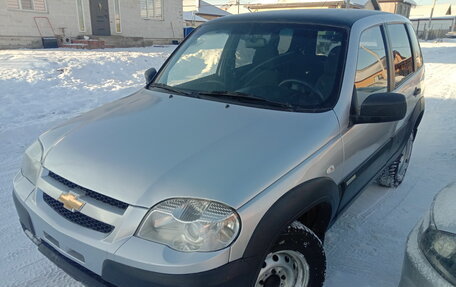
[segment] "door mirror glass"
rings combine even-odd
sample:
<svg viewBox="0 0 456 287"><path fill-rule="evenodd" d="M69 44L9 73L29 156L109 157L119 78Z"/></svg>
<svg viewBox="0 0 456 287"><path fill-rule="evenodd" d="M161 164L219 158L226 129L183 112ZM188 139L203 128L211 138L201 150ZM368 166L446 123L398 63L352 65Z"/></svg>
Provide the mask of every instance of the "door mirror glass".
<svg viewBox="0 0 456 287"><path fill-rule="evenodd" d="M148 85L152 82L154 78L157 73L156 69L154 68L148 68L150 69L146 70L144 76L145 74L146 84L147 85Z"/></svg>
<svg viewBox="0 0 456 287"><path fill-rule="evenodd" d="M401 120L405 117L407 109L407 105L405 96L401 94L397 93L376 93L378 94L373 94L367 97L361 105L360 110L358 115L351 116L355 124L368 123L380 123L397 121Z"/></svg>

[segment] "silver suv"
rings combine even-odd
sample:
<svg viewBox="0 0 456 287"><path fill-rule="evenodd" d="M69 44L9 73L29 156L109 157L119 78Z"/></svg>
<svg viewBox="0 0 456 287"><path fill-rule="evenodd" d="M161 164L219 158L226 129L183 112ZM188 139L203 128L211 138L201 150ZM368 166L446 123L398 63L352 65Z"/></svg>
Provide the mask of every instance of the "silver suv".
<svg viewBox="0 0 456 287"><path fill-rule="evenodd" d="M409 162L414 138L424 111L423 87L424 69L420 48L410 22L402 16L366 10L296 10L232 16L211 21L199 28L181 44L158 72L154 68L146 71L147 86L134 94L80 116L45 133L26 150L22 168L14 180L14 199L24 232L39 246L40 251L67 272L86 284L107 282L120 286L319 286L323 284L326 264L323 243L325 232L362 189L375 180L383 186L394 187L402 182Z"/></svg>

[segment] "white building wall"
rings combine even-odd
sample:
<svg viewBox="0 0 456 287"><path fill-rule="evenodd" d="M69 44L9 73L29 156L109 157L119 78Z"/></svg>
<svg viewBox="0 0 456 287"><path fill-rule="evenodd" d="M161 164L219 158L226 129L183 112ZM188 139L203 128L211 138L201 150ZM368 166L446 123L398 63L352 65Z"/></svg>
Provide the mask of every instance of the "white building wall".
<svg viewBox="0 0 456 287"><path fill-rule="evenodd" d="M33 48L41 46L41 38L40 33L35 23L34 17L46 17L53 27L55 34L67 37L75 37L81 35L92 35L90 16L89 0L83 0L85 31L80 31L79 26L76 0L46 0L47 12L42 12L8 9L6 0L0 0L0 48L28 47ZM183 39L183 29L182 0L163 0L163 20L143 19L140 13L140 4L139 0L120 0L121 29L121 33L116 33L115 22L114 0L108 0L110 20L111 35L115 35L127 37L142 37L146 39L158 40L165 43L172 39ZM50 36L49 29L43 29L44 36Z"/></svg>
<svg viewBox="0 0 456 287"><path fill-rule="evenodd" d="M183 39L183 29L184 25L182 7L182 0L163 0L163 20L153 19L143 19L140 14L140 4L139 0L120 0L121 29L121 33L116 33L114 17L114 0L109 0L109 6L111 25L111 34L132 37L143 37L147 39Z"/></svg>
<svg viewBox="0 0 456 287"><path fill-rule="evenodd" d="M77 13L75 0L47 0L47 12L42 12L8 9L6 1L0 1L0 36L41 36L35 22L34 17L47 17L53 27L56 34L61 34L61 28L65 28L65 32L72 36L77 36L79 33ZM90 19L86 19L86 27L90 27ZM88 2L85 8L85 13L89 13ZM43 31L48 35L47 31Z"/></svg>

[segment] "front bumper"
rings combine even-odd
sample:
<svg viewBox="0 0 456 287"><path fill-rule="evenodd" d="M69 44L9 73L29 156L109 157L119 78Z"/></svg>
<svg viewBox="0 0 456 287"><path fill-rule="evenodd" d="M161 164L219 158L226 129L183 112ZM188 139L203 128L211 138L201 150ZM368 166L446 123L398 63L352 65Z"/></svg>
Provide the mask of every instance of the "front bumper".
<svg viewBox="0 0 456 287"><path fill-rule="evenodd" d="M433 287L431 286L440 287L450 287L454 286L444 279L432 266L422 252L418 244L418 234L420 223L413 229L409 235L407 242L402 271L401 279L399 287Z"/></svg>
<svg viewBox="0 0 456 287"><path fill-rule="evenodd" d="M53 247L42 241L38 246L39 251L44 255L52 262L63 270L73 278L87 286L99 287L108 286L168 287L186 286L189 287L199 287L203 286L212 287L249 286L250 275L249 268L251 268L251 260L240 260L232 262L213 270L199 273L178 275L172 274L162 274L139 269L111 261L106 261L103 267L103 272L102 277L96 274L76 263L58 253Z"/></svg>
<svg viewBox="0 0 456 287"><path fill-rule="evenodd" d="M42 191L34 186L18 173L14 183L13 197L22 227L27 235L38 247L39 251L71 276L89 286L108 286L112 284L119 286L153 286L157 287L188 286L249 286L252 274L252 268L254 259L246 260L242 259L228 263L229 249L214 252L200 253L186 253L175 251L163 245L140 239L122 229L128 222L116 229L108 236L101 236L97 231L88 230L59 216L42 201ZM144 215L140 212L132 212L127 210L128 215L135 214L139 219Z"/></svg>

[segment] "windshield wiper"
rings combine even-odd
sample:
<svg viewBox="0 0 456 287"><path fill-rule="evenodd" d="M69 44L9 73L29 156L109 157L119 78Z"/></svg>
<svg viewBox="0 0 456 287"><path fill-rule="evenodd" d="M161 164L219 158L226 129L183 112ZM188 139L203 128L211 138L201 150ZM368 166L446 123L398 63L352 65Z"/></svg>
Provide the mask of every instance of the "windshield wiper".
<svg viewBox="0 0 456 287"><path fill-rule="evenodd" d="M193 95L189 92L184 91L178 88L173 87L166 84L160 83L154 83L149 86L150 87L159 88L173 93L183 95L190 96Z"/></svg>
<svg viewBox="0 0 456 287"><path fill-rule="evenodd" d="M205 92L198 92L198 95L204 96L215 97L221 97L244 102L257 103L281 108L286 109L291 111L295 111L295 108L290 104L279 102L273 101L255 96L250 94L240 92L222 91L209 91Z"/></svg>

